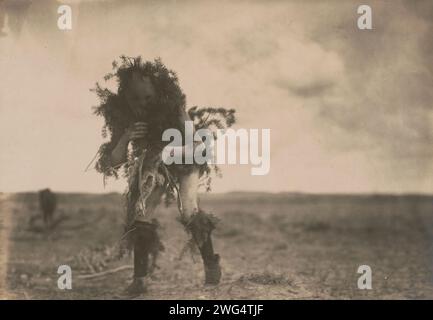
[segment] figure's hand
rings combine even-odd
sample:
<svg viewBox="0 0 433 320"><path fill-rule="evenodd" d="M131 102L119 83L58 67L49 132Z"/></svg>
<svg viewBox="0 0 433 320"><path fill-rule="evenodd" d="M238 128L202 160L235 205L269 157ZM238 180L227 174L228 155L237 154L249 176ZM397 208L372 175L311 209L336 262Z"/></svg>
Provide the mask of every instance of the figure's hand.
<svg viewBox="0 0 433 320"><path fill-rule="evenodd" d="M136 122L128 128L127 132L128 140L130 141L145 138L147 134L147 124L143 122Z"/></svg>

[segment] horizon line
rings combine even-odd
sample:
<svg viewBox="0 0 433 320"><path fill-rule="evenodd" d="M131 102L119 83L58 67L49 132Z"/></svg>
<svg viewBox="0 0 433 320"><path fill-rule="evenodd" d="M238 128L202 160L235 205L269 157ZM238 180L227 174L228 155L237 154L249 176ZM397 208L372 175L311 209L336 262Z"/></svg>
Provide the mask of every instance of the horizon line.
<svg viewBox="0 0 433 320"><path fill-rule="evenodd" d="M381 191L343 192L320 192L298 191L260 191L238 190L231 190L227 191L220 192L212 191L208 192L204 191L198 193L201 195L219 195L242 194L258 194L258 193L270 195L315 195L319 196L334 195L339 195L372 196L433 196L433 192L419 192L413 191L403 192ZM99 192L81 191L56 191L50 188L54 193L61 194L81 194L98 195L117 194L122 195L124 192L116 191ZM0 191L0 194L11 195L15 194L19 194L38 193L39 190L26 190L24 191L6 192Z"/></svg>

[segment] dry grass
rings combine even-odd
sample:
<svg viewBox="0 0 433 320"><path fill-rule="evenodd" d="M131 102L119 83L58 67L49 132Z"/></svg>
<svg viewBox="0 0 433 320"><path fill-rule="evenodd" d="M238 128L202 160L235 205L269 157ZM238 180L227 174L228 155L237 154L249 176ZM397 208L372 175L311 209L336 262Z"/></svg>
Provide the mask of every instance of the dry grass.
<svg viewBox="0 0 433 320"><path fill-rule="evenodd" d="M195 262L187 255L180 259L180 252L188 239L181 226L176 220L176 209L162 207L159 212L162 229L162 239L166 248L158 262L159 268L153 274L149 293L141 298L158 299L323 299L346 298L433 298L432 249L433 197L403 196L399 197L385 196L312 196L283 194L277 195L233 193L229 195L203 196L202 207L218 215L222 219L215 233L217 250L222 256L223 277L221 284L215 287L202 286L203 274L201 263ZM131 263L130 258L116 259L116 244L122 233L123 214L121 196L117 194L99 195L77 194L62 194L59 200L60 209L67 218L48 237L28 229L28 221L37 206L36 194L22 194L15 198L13 215L15 228L11 237L8 278L10 292L22 297L24 291L28 297L43 299L97 299L118 297L130 280L131 272L126 270L89 279L73 278L73 290L66 292L57 289L57 266L70 262L74 275L112 270ZM357 266L367 264L373 268L373 291L361 291L357 289Z"/></svg>

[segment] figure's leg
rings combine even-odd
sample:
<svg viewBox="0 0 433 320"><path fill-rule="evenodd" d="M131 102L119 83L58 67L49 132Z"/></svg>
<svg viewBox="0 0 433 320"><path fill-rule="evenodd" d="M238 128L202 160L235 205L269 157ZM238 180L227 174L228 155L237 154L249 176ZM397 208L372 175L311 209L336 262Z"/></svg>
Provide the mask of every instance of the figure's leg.
<svg viewBox="0 0 433 320"><path fill-rule="evenodd" d="M48 221L48 214L46 210L45 211L44 210L42 214L43 218L44 228L47 229Z"/></svg>
<svg viewBox="0 0 433 320"><path fill-rule="evenodd" d="M52 225L53 227L54 217L54 211L55 210L51 211L48 217L48 225L50 229Z"/></svg>
<svg viewBox="0 0 433 320"><path fill-rule="evenodd" d="M189 174L185 175L180 178L180 193L183 209L181 220L187 229L191 234L201 254L205 271L205 284L218 284L221 277L221 270L219 262L220 257L214 251L211 235L212 230L215 228L215 222L212 216L199 209L198 202L199 169L197 169Z"/></svg>
<svg viewBox="0 0 433 320"><path fill-rule="evenodd" d="M138 294L146 292L148 276L152 268L159 250L163 247L158 236L156 223L150 219L157 207L164 192L163 188L157 186L146 200L146 210L145 214L139 215L134 222L133 240L134 262L134 280L127 290L131 294Z"/></svg>
<svg viewBox="0 0 433 320"><path fill-rule="evenodd" d="M50 215L49 209L48 207L44 207L44 209L42 213L43 221L44 232L47 233L48 233L50 225L49 222L49 213Z"/></svg>

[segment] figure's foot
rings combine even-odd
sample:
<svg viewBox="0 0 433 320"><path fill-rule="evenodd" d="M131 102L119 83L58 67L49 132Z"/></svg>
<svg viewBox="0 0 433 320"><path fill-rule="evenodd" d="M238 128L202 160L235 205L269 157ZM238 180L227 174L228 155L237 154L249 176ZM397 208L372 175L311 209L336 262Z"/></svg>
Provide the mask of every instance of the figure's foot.
<svg viewBox="0 0 433 320"><path fill-rule="evenodd" d="M219 262L220 258L218 254L215 254L212 260L213 261L207 261L204 266L205 266L205 285L215 285L219 284L221 277L221 268Z"/></svg>
<svg viewBox="0 0 433 320"><path fill-rule="evenodd" d="M147 277L134 277L133 281L128 287L126 290L126 292L127 294L135 296L146 293L147 291L148 286L147 281Z"/></svg>

